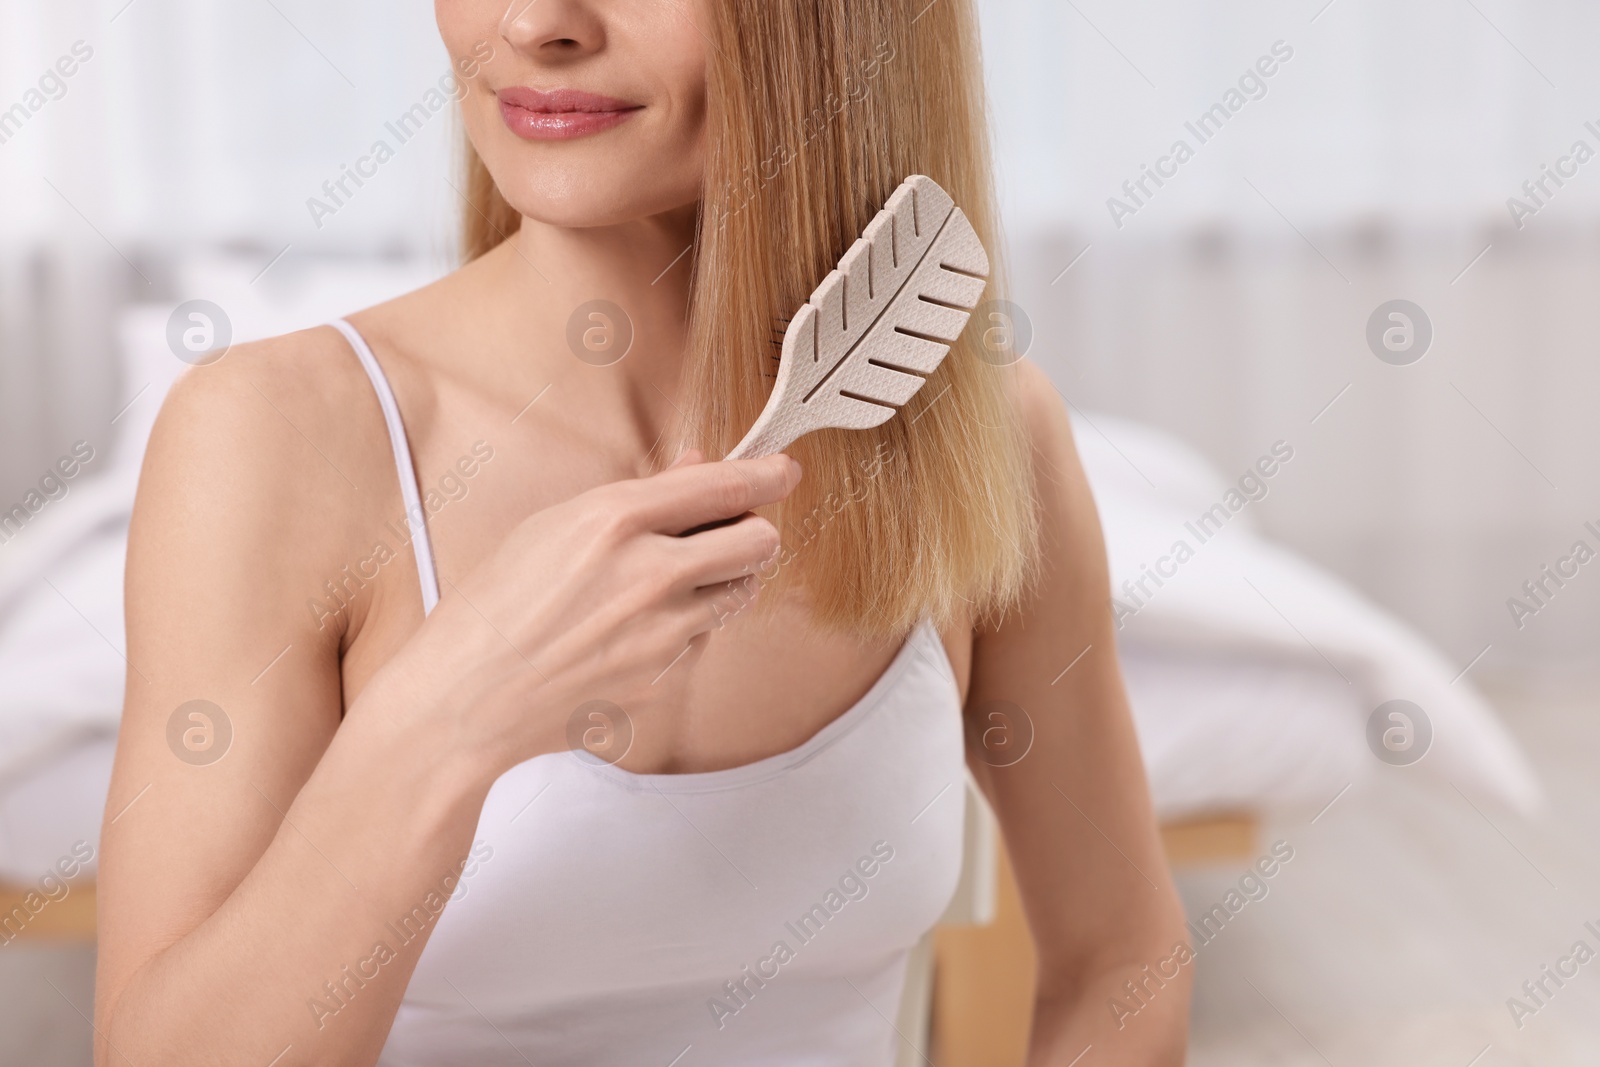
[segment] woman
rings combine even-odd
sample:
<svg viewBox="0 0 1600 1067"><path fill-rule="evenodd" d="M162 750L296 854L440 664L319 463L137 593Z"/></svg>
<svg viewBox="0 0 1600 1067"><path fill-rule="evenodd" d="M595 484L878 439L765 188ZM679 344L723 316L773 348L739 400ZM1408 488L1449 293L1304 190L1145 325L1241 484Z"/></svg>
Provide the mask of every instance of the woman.
<svg viewBox="0 0 1600 1067"><path fill-rule="evenodd" d="M964 756L999 813L1040 955L1031 1062L1180 1063L1184 1041L1187 970L1146 995L1135 1019L1109 1004L1184 938L1182 919L1163 864L1114 654L1103 543L1062 406L1039 371L982 360L968 333L906 411L873 432L813 434L784 457L713 463L751 424L769 388L774 320L798 306L903 176L927 172L964 206L992 248L975 27L965 0L516 0L438 0L469 143L467 265L434 285L325 328L246 346L180 382L149 445L128 567L129 692L103 847L98 1061L141 1064L888 1064L907 951L941 914L959 871ZM996 729L1032 723L1031 749L1001 759Z"/></svg>

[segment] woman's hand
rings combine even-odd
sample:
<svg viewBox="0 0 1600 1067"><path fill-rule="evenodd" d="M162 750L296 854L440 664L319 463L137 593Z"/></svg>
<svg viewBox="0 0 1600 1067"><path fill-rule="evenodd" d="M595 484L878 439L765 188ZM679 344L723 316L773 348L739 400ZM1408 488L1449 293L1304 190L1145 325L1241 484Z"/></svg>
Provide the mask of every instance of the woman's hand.
<svg viewBox="0 0 1600 1067"><path fill-rule="evenodd" d="M748 578L780 548L777 528L751 510L784 499L800 481L801 467L785 455L709 464L693 451L658 475L598 487L531 516L517 526L498 550L457 585L443 583L441 603L420 630L378 674L350 712L353 718L369 705L385 716L415 715L437 742L444 737L486 759L495 774L536 755L568 748L567 722L575 710L592 699L611 701L633 718L669 702L711 632L728 613L727 603L749 604L757 585ZM737 520L683 536L702 524Z"/></svg>

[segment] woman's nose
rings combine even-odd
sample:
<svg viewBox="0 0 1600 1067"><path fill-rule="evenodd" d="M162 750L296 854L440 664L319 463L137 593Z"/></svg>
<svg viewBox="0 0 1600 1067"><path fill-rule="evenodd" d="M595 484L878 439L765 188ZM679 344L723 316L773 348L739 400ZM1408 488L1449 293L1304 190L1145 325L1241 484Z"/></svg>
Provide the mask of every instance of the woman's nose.
<svg viewBox="0 0 1600 1067"><path fill-rule="evenodd" d="M601 49L605 40L604 21L593 0L511 0L499 28L502 39L520 53L546 61L587 56Z"/></svg>

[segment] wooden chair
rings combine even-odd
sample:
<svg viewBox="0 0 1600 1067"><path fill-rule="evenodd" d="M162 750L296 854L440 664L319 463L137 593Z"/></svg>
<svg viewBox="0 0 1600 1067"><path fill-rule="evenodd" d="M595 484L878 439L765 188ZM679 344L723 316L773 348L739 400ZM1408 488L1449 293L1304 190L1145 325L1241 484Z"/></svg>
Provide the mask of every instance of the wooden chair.
<svg viewBox="0 0 1600 1067"><path fill-rule="evenodd" d="M1025 1060L1033 1004L1036 957L1012 871L993 815L975 784L969 780L965 862L961 881L951 905L938 926L913 954L898 1026L902 1039L896 1067L1021 1067ZM1161 828L1168 861L1176 868L1227 862L1248 862L1257 853L1258 820L1251 814L1237 813L1170 823Z"/></svg>

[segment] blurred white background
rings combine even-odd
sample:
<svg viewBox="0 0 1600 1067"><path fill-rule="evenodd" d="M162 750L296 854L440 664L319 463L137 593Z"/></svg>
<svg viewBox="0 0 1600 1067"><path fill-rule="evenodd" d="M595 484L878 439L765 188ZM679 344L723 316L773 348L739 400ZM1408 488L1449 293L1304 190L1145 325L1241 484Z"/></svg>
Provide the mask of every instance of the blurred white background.
<svg viewBox="0 0 1600 1067"><path fill-rule="evenodd" d="M1596 359L1600 277L1600 157L1532 198L1523 190L1582 142L1600 154L1600 75L1592 59L1600 8L1575 1L1450 0L1195 4L1164 0L984 0L985 48L1014 297L1032 322L1032 351L1081 418L1105 411L1175 432L1232 479L1281 438L1296 452L1253 513L1268 535L1341 576L1431 639L1451 665L1498 693L1571 827L1595 825L1595 797L1578 789L1592 738L1581 684L1596 668L1600 567L1586 567L1519 628L1506 602L1600 522L1600 359ZM204 298L237 310L239 335L251 334L250 293L328 316L351 309L319 302L323 280L345 263L407 285L450 268L459 198L453 187L454 120L440 114L320 227L306 205L449 69L423 1L113 0L43 4L0 0L0 509L19 498L76 439L111 446L117 419L146 383L123 381L115 351L120 310ZM1236 979L1262 959L1366 1018L1400 995L1378 973L1331 974L1345 957L1303 946L1305 966L1272 954L1279 927L1264 918L1229 947L1201 994L1197 1027L1220 1062L1299 1062L1306 1049ZM1384 793L1326 844L1375 864L1359 879L1324 855L1322 890L1304 889L1279 918L1315 942L1317 916L1366 892L1413 912L1430 908L1422 879L1371 882L1431 832L1408 823L1433 801ZM1408 994L1446 1002L1454 979L1480 1014L1411 1012L1407 1020L1505 1017L1503 998L1566 945L1520 932L1406 979ZM1543 911L1549 863L1571 862L1594 885L1595 866L1577 837L1516 838L1543 881L1528 876L1500 828L1439 849L1463 879L1513 867L1529 880L1486 895L1485 909ZM1393 298L1415 301L1432 321L1432 348L1411 366L1380 362L1365 339L1372 311ZM1483 934L1484 912L1454 917L1477 934L1374 920L1363 936L1416 953ZM1278 45L1275 73L1202 145L1188 128ZM1107 203L1182 138L1198 151L1118 223ZM1465 1064L1480 1043L1457 1050L1401 1027L1381 1043L1394 1062ZM33 110L26 94L76 44L93 55ZM1503 1044L1481 1063L1572 1062L1545 1044L1510 1053ZM1254 1060L1221 1034L1253 1034ZM1539 208L1516 219L1508 197ZM1346 1054L1380 1055L1351 1037Z"/></svg>

